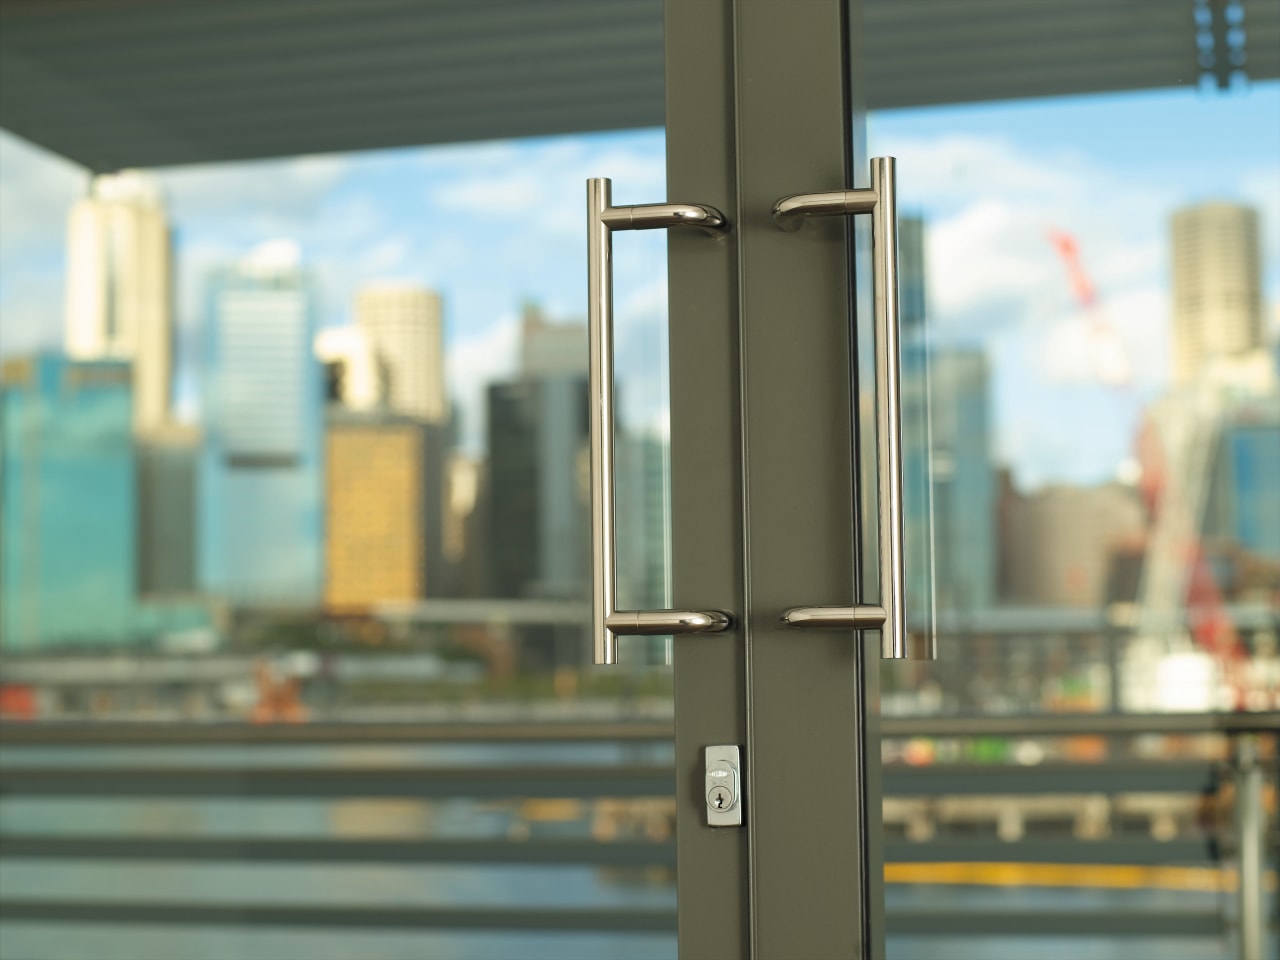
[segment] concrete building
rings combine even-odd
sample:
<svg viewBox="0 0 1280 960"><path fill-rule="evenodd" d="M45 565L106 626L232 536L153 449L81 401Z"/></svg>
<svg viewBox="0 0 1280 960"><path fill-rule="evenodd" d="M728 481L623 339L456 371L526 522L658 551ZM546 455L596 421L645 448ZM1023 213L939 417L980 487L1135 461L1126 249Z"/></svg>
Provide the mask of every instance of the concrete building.
<svg viewBox="0 0 1280 960"><path fill-rule="evenodd" d="M1081 607L1097 607L1105 601L1114 552L1132 547L1144 533L1146 521L1143 508L1134 489L1114 483L1095 487L1049 486L1026 495L1006 486L1001 507L1003 561L1000 566L1008 578L1001 591L1005 599L1016 604Z"/></svg>
<svg viewBox="0 0 1280 960"><path fill-rule="evenodd" d="M356 296L356 326L363 331L374 351L386 382L386 399L389 411L440 424L446 423L449 415L444 366L442 299L438 293L411 284L379 283L362 288Z"/></svg>
<svg viewBox="0 0 1280 960"><path fill-rule="evenodd" d="M332 415L326 433L325 532L325 609L340 614L364 614L381 602L413 600L440 593L442 528L439 506L444 475L441 427L411 418L377 414L369 416Z"/></svg>
<svg viewBox="0 0 1280 960"><path fill-rule="evenodd" d="M449 578L449 596L475 595L484 591L471 568L481 551L478 546L482 539L479 527L484 462L482 458L466 455L452 449L446 456L442 551Z"/></svg>
<svg viewBox="0 0 1280 960"><path fill-rule="evenodd" d="M199 475L200 503L198 576L203 589L238 606L310 607L321 597L322 374L313 354L311 292L300 267L298 249L286 240L262 245L238 265L220 272L212 281L205 339L205 438Z"/></svg>
<svg viewBox="0 0 1280 960"><path fill-rule="evenodd" d="M123 360L132 362L134 401L132 420L136 431L142 432L163 427L170 417L173 368L173 298L170 230L158 190L154 183L138 172L94 177L90 195L73 205L68 222L65 346L67 355L76 360Z"/></svg>
<svg viewBox="0 0 1280 960"><path fill-rule="evenodd" d="M1173 382L1186 385L1201 377L1217 359L1237 357L1263 346L1263 305L1261 281L1261 246L1258 211L1236 204L1213 202L1177 210L1171 220L1173 289Z"/></svg>
<svg viewBox="0 0 1280 960"><path fill-rule="evenodd" d="M314 344L316 358L324 368L326 401L355 411L372 411L382 405L386 396L386 384L382 366L366 331L360 327L346 326L323 329L316 336Z"/></svg>
<svg viewBox="0 0 1280 960"><path fill-rule="evenodd" d="M201 442L200 430L190 425L173 424L150 432L136 440L138 544L137 559L138 590L141 595L158 597L191 595L197 591L196 560L196 527L198 512L197 475Z"/></svg>

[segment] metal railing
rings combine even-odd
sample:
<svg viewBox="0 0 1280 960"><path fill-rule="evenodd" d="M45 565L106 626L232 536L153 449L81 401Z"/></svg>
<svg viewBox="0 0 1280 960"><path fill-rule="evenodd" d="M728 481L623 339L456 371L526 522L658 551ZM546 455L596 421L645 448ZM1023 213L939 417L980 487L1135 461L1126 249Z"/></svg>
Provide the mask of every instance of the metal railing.
<svg viewBox="0 0 1280 960"><path fill-rule="evenodd" d="M882 782L888 801L934 804L984 796L1016 804L1043 794L1066 798L1164 794L1219 796L1228 783L1236 799L1233 835L1160 838L1120 834L1091 839L1034 833L1014 842L983 836L934 835L920 842L889 835L885 857L892 864L1028 863L1217 866L1225 848L1237 865L1234 920L1219 911L889 911L889 930L916 934L1017 934L1129 936L1237 936L1243 958L1260 957L1267 935L1265 881L1276 838L1266 824L1265 796L1274 783L1280 714L1052 715L1025 717L887 718L881 723L884 738L1104 737L1116 740L1148 734L1216 734L1228 739L1231 759L1113 760L1091 763L886 765ZM191 725L120 723L0 724L0 743L11 748L127 748L191 748L183 763L88 764L46 756L33 764L12 753L0 767L0 801L45 798L279 798L312 799L408 797L413 799L660 798L674 794L675 771L663 762L431 766L409 761L382 764L198 762L200 747L476 744L588 744L657 745L672 739L669 723ZM483 839L66 835L0 835L0 858L7 860L222 863L581 865L614 868L675 866L671 839L625 838L604 843L584 838ZM8 897L0 905L4 920L423 929L672 932L676 921L671 910L598 908L539 909L443 906L406 907L130 901Z"/></svg>

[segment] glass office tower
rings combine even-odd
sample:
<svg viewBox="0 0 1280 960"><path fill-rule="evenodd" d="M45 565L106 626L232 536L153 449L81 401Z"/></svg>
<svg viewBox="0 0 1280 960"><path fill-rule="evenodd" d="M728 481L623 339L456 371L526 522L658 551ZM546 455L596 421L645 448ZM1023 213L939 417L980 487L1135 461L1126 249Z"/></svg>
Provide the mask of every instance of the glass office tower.
<svg viewBox="0 0 1280 960"><path fill-rule="evenodd" d="M52 646L99 646L129 640L135 628L135 462L131 432L132 398L130 363L121 361L72 362L52 354L6 361L0 379L4 470L0 485L2 508L0 574L0 626L6 648L30 650Z"/></svg>
<svg viewBox="0 0 1280 960"><path fill-rule="evenodd" d="M264 244L239 264L218 274L212 281L205 344L206 436L200 467L199 577L202 588L240 606L302 607L317 604L321 595L322 377L312 351L311 293L300 267L297 248L287 243Z"/></svg>

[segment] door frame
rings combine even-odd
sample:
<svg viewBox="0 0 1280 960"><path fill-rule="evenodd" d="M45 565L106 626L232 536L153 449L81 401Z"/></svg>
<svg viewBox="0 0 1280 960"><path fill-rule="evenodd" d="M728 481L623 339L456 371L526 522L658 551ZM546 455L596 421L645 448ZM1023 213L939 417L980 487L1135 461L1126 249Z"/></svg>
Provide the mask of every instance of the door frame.
<svg viewBox="0 0 1280 960"><path fill-rule="evenodd" d="M674 230L668 238L673 602L677 608L733 611L735 626L725 633L675 638L678 948L688 958L882 957L884 940L877 712L877 638L849 630L801 632L783 627L781 612L794 605L863 603L860 524L854 510L857 433L854 253L859 235L846 218L814 222L794 234L780 231L771 218L772 203L789 194L854 187L852 171L866 169L862 111L854 102L851 19L860 13L857 0L666 0L665 11L668 200L713 205L728 215L732 230L721 240ZM703 748L717 743L743 746L744 820L742 828L710 828L705 818Z"/></svg>

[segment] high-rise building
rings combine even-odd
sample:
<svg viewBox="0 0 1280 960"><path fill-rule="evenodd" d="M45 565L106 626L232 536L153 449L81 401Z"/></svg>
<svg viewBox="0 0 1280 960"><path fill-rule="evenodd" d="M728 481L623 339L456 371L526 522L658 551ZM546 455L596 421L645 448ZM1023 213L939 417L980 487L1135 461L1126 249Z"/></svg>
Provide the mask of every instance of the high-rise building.
<svg viewBox="0 0 1280 960"><path fill-rule="evenodd" d="M494 596L585 599L589 592L589 561L588 401L586 333L584 325L550 323L534 308L525 306L518 378L511 382L488 386L487 425L488 464L481 508L489 593ZM586 632L576 626L528 627L522 633L521 658L527 670L580 663L586 651Z"/></svg>
<svg viewBox="0 0 1280 960"><path fill-rule="evenodd" d="M1173 278L1173 356L1175 384L1188 384L1199 378L1217 359L1235 357L1263 346L1263 310L1261 280L1261 246L1257 211L1249 207L1215 201L1175 211L1172 220Z"/></svg>
<svg viewBox="0 0 1280 960"><path fill-rule="evenodd" d="M488 554L491 589L496 596L533 596L582 597L587 588L586 491L578 476L587 438L585 426L587 391L585 376L529 379L491 385L488 390L488 438L489 446L487 488Z"/></svg>
<svg viewBox="0 0 1280 960"><path fill-rule="evenodd" d="M933 490L936 601L940 609L971 610L992 606L996 591L996 480L991 448L989 362L983 349L954 347L935 350L930 361L931 393L931 467Z"/></svg>
<svg viewBox="0 0 1280 960"><path fill-rule="evenodd" d="M908 607L922 613L931 593L940 610L970 610L988 607L994 602L996 581L996 480L991 448L989 359L980 347L931 345L927 327L925 223L920 217L900 218L899 258L901 329L901 392L903 431L904 536L906 540Z"/></svg>
<svg viewBox="0 0 1280 960"><path fill-rule="evenodd" d="M294 245L286 240L264 244L238 265L221 271L211 281L205 341L205 437L199 474L198 575L202 588L237 605L312 606L320 600L322 581L322 385L320 368L312 352L312 297Z"/></svg>
<svg viewBox="0 0 1280 960"><path fill-rule="evenodd" d="M898 243L899 249L899 296L900 324L904 337L910 338L923 330L926 316L925 235L925 226L922 216L899 215Z"/></svg>
<svg viewBox="0 0 1280 960"><path fill-rule="evenodd" d="M3 499L0 610L0 633L7 648L35 648L54 644L97 645L128 640L135 623L135 536L131 374L127 361L69 362L53 354L7 361L0 376L0 401L3 405Z"/></svg>
<svg viewBox="0 0 1280 960"><path fill-rule="evenodd" d="M466 596L483 594L482 577L477 575L481 551L478 546L482 539L480 530L483 469L483 459L452 450L446 455L445 472L445 498L442 523L442 551L449 577L449 596Z"/></svg>
<svg viewBox="0 0 1280 960"><path fill-rule="evenodd" d="M379 602L414 600L440 592L442 531L440 512L443 459L442 427L412 418L377 414L363 416L337 413L331 416L326 433L325 544L325 607L332 612L347 614L366 613Z"/></svg>
<svg viewBox="0 0 1280 960"><path fill-rule="evenodd" d="M90 195L75 204L69 216L65 342L67 355L76 360L127 360L133 364L134 401L132 422L139 433L161 427L169 420L171 406L173 341L171 244L170 231L160 196L154 184L138 172L95 176Z"/></svg>
<svg viewBox="0 0 1280 960"><path fill-rule="evenodd" d="M356 298L356 323L368 339L385 376L387 405L390 411L419 418L430 423L445 424L449 418L444 366L442 299L439 294L413 284L379 283L362 288Z"/></svg>
<svg viewBox="0 0 1280 960"><path fill-rule="evenodd" d="M620 430L616 438L615 513L617 520L617 541L615 547L617 571L617 604L620 609L658 609L669 607L670 525L669 469L669 444L664 436L650 431Z"/></svg>
<svg viewBox="0 0 1280 960"><path fill-rule="evenodd" d="M367 333L360 326L329 327L319 332L315 339L315 351L317 359L324 367L327 401L355 411L369 411L377 409L383 402L385 394L383 370Z"/></svg>
<svg viewBox="0 0 1280 960"><path fill-rule="evenodd" d="M0 601L0 642L5 648L96 647L145 641L171 631L207 626L208 614L200 605L141 602L138 583L137 460L131 426L133 406L130 363L123 361L69 361L59 355L7 359L0 368Z"/></svg>
<svg viewBox="0 0 1280 960"><path fill-rule="evenodd" d="M573 377L585 375L587 364L587 335L585 326L580 323L553 322L547 319L539 306L531 301L522 306L519 364L520 375L525 378Z"/></svg>
<svg viewBox="0 0 1280 960"><path fill-rule="evenodd" d="M1128 549L1141 537L1146 523L1143 508L1134 490L1116 483L1093 487L1049 486L1027 495L1005 490L1005 502L1001 503L1003 549L1010 559L1001 565L1010 580L1003 586L1007 599L1017 604L1084 607L1098 607L1107 599L1107 580L1116 550Z"/></svg>
<svg viewBox="0 0 1280 960"><path fill-rule="evenodd" d="M138 545L137 563L139 594L150 597L180 596L197 592L196 561L196 525L198 513L197 474L201 441L200 431L192 425L176 424L150 431L136 441Z"/></svg>
<svg viewBox="0 0 1280 960"><path fill-rule="evenodd" d="M488 387L488 547L492 589L502 596L581 596L587 587L586 548L588 490L580 475L587 441L586 329L580 325L549 323L534 309L527 306L522 330L521 367L517 380Z"/></svg>
<svg viewBox="0 0 1280 960"><path fill-rule="evenodd" d="M1234 408L1223 423L1217 446L1206 506L1205 533L1207 538L1272 561L1280 560L1280 398L1273 393L1270 397L1251 400Z"/></svg>

